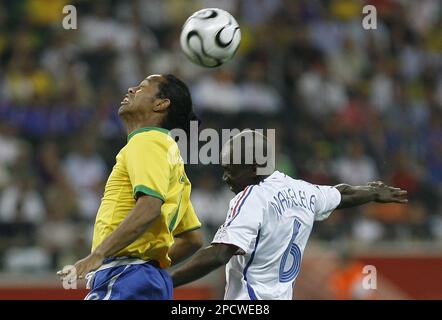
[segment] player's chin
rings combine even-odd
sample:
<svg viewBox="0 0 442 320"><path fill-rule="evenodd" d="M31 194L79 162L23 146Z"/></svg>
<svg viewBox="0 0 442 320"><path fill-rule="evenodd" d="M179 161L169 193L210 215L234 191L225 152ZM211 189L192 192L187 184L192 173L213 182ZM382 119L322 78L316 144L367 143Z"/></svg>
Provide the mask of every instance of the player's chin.
<svg viewBox="0 0 442 320"><path fill-rule="evenodd" d="M130 110L130 104L126 102L122 102L120 108L119 107L118 113L120 116L126 113Z"/></svg>

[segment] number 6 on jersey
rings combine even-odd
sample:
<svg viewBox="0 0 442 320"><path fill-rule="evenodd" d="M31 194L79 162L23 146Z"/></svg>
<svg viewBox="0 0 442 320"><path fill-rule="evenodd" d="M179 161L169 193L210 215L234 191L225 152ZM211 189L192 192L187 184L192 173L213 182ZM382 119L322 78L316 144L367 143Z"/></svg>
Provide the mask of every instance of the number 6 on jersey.
<svg viewBox="0 0 442 320"><path fill-rule="evenodd" d="M295 219L293 230L293 234L290 242L281 259L279 275L279 281L283 283L290 282L294 280L297 276L300 270L301 260L302 256L301 255L301 251L299 247L295 242L297 235L298 235L301 224L298 220Z"/></svg>

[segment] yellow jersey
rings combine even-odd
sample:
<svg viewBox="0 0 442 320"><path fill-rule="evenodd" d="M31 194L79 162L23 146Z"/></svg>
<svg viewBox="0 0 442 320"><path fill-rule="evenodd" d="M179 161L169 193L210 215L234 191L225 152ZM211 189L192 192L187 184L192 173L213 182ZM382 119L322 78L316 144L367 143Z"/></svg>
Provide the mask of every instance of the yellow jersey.
<svg viewBox="0 0 442 320"><path fill-rule="evenodd" d="M190 201L191 185L185 173L184 166L178 146L169 134L167 129L148 127L138 129L129 134L127 143L120 151L116 157L116 162L106 184L103 197L96 217L92 247L92 251L118 227L135 205L137 198L143 194L158 198L163 201L160 215L139 238L115 255L137 257L144 260L156 260L162 269L170 266L171 262L167 252L174 243L174 236L200 227L201 225Z"/></svg>

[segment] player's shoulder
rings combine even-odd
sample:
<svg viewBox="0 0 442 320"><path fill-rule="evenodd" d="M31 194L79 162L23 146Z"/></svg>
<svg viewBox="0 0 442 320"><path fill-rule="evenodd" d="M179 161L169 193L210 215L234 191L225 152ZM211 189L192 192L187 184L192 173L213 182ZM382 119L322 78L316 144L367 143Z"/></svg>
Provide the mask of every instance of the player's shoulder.
<svg viewBox="0 0 442 320"><path fill-rule="evenodd" d="M314 194L323 194L324 192L328 193L329 192L340 192L334 187L336 186L326 185L321 185L310 182L303 180L298 179L294 179L299 189L308 191Z"/></svg>
<svg viewBox="0 0 442 320"><path fill-rule="evenodd" d="M231 206L234 205L239 202L248 202L256 200L256 198L258 198L259 191L258 190L258 185L250 185L246 187L245 187L242 191L238 193L231 199L230 204Z"/></svg>
<svg viewBox="0 0 442 320"><path fill-rule="evenodd" d="M319 186L317 184L301 179L290 178L291 183L296 186L296 189L303 190L308 190L312 192L316 192L320 190Z"/></svg>
<svg viewBox="0 0 442 320"><path fill-rule="evenodd" d="M284 188L288 186L299 185L303 185L304 181L302 180L296 179L290 176L283 172L278 171L276 170L261 183L260 184L261 189L265 192L271 192L275 190L276 189L278 190Z"/></svg>

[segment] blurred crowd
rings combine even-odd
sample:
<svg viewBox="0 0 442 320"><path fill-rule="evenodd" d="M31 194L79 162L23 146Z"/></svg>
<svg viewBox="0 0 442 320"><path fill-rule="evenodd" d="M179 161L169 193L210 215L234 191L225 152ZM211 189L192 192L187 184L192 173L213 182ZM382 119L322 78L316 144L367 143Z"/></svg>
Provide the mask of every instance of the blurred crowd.
<svg viewBox="0 0 442 320"><path fill-rule="evenodd" d="M276 128L277 168L290 175L319 184L364 184L369 181L380 180L409 191L409 205L368 205L355 209L338 211L329 219L316 225L312 237L327 241L359 241L373 246L382 241L442 241L442 3L437 0L328 0L234 0L212 1L153 0L115 1L20 0L0 2L0 261L2 271L46 271L71 262L90 251L93 223L107 177L115 161L116 154L126 141L126 133L117 115L118 106L127 89L153 73L172 73L183 79L191 89L196 112L202 120L202 128ZM242 38L241 47L234 59L220 68L205 69L188 62L178 45L181 26L191 13L205 7L219 7L232 13L240 23ZM193 202L209 240L223 220L232 194L222 185L220 167L189 164L186 169L193 184ZM362 26L362 6L372 3L377 9L377 30L365 30ZM76 5L78 18L76 31L62 28L63 7L68 4Z"/></svg>

